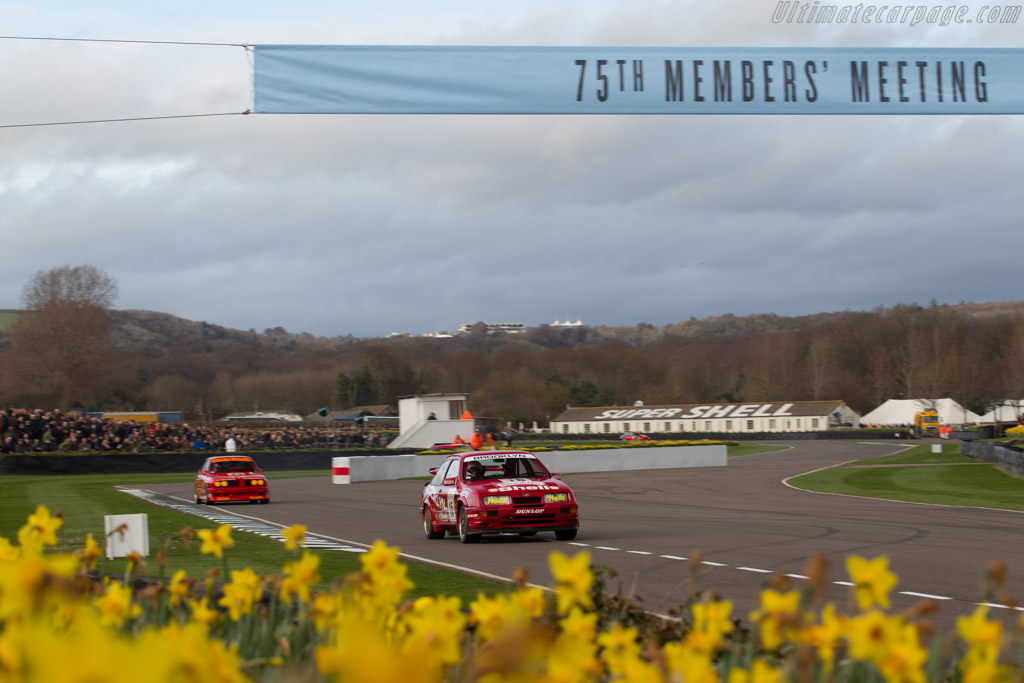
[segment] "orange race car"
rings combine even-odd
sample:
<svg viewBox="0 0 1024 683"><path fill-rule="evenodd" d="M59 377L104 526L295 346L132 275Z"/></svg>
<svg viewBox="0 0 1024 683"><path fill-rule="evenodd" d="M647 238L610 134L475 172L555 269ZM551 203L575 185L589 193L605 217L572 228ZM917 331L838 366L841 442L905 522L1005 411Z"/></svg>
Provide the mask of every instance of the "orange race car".
<svg viewBox="0 0 1024 683"><path fill-rule="evenodd" d="M195 484L195 502L199 504L211 504L225 502L269 503L269 494L267 481L262 472L251 457L236 455L213 456L206 460L197 474Z"/></svg>

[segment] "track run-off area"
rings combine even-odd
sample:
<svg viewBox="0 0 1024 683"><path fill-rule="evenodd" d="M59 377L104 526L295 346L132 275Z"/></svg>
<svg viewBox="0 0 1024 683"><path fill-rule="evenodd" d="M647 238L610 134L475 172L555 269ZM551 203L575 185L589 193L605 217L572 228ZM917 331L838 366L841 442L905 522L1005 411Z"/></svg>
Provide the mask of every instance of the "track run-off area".
<svg viewBox="0 0 1024 683"><path fill-rule="evenodd" d="M801 588L810 558L820 553L828 559L830 596L839 608L854 612L845 564L847 555L887 556L900 581L890 596L894 610L908 609L927 599L937 604L936 626L953 628L956 616L970 614L978 604L990 602L981 592L992 561L1001 561L1009 568L1006 587L1010 595L1024 601L1024 512L907 503L809 492L790 486L786 480L804 473L902 450L903 444L814 441L775 442L787 450L730 458L726 467L562 474L579 499L581 528L573 542L558 542L549 533L526 539L515 535L487 536L479 544L463 545L454 537L428 541L423 535L418 508L423 480L405 480L336 485L327 477L272 480L270 506L231 505L211 507L192 504L191 483L150 485L143 490L171 499L177 509L213 516L221 523L271 536L282 526L306 524L311 543L323 550L360 551L379 539L399 548L408 561L422 561L509 580L518 568L527 568L531 583L552 585L547 555L556 549L569 555L588 550L593 564L606 566L617 574L607 587L642 597L641 607L661 613L686 602L692 588L711 590L734 603L734 615L746 617L773 576L787 576L793 588ZM1016 619L1023 613L1020 609L994 605L991 614Z"/></svg>

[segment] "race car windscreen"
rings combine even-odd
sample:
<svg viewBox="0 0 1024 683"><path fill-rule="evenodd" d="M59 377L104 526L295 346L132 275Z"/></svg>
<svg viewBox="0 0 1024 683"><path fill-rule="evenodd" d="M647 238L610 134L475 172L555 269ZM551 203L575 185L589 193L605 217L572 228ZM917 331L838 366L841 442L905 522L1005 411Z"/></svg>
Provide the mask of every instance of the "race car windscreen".
<svg viewBox="0 0 1024 683"><path fill-rule="evenodd" d="M512 457L496 455L492 457L480 456L465 460L463 467L463 478L467 481L486 479L532 478L547 477L551 475L538 460L532 457Z"/></svg>
<svg viewBox="0 0 1024 683"><path fill-rule="evenodd" d="M216 473L251 473L255 471L255 465L250 461L221 461L213 463L212 471Z"/></svg>

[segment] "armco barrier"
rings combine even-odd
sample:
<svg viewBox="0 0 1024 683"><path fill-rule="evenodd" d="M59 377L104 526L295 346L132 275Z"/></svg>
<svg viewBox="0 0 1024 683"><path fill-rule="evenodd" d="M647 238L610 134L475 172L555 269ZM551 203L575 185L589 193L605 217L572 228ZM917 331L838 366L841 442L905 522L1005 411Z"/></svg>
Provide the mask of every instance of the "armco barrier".
<svg viewBox="0 0 1024 683"><path fill-rule="evenodd" d="M103 454L64 454L0 455L0 474L96 474L162 472L196 472L207 457L225 454L221 451L210 451L152 452L142 453L122 452ZM278 450L270 451L244 450L238 454L252 456L260 467L268 472L288 470L318 470L322 472L330 468L332 458L344 453L356 453L370 455L378 454L385 457L395 457L397 453L385 449L375 450L349 451Z"/></svg>
<svg viewBox="0 0 1024 683"><path fill-rule="evenodd" d="M1024 478L1024 452L1013 448L1006 447L999 443L971 441L962 444L962 454L975 459L985 460L994 463L998 468L1014 477Z"/></svg>
<svg viewBox="0 0 1024 683"><path fill-rule="evenodd" d="M725 444L704 446L686 446L610 449L579 451L558 451L539 453L539 457L552 472L562 473L600 472L607 471L665 469L696 467L725 466L727 461ZM332 463L332 482L337 483L352 483L428 476L430 469L438 466L446 459L446 455L403 455L399 456L356 456L334 459Z"/></svg>

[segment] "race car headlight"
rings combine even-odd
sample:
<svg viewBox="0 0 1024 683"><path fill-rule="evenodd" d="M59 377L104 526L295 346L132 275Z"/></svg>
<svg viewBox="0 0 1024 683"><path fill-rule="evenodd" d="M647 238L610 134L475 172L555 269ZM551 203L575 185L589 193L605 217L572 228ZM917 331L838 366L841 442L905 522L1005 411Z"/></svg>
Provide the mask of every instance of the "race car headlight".
<svg viewBox="0 0 1024 683"><path fill-rule="evenodd" d="M511 504L511 497L507 495L502 495L498 496L485 496L483 500L485 505L507 505Z"/></svg>
<svg viewBox="0 0 1024 683"><path fill-rule="evenodd" d="M545 503L561 503L568 502L568 494L563 492L564 493L553 493L545 494L544 499Z"/></svg>
<svg viewBox="0 0 1024 683"><path fill-rule="evenodd" d="M261 486L265 484L265 481L261 479L252 479L254 480L249 480L249 484L253 486Z"/></svg>

